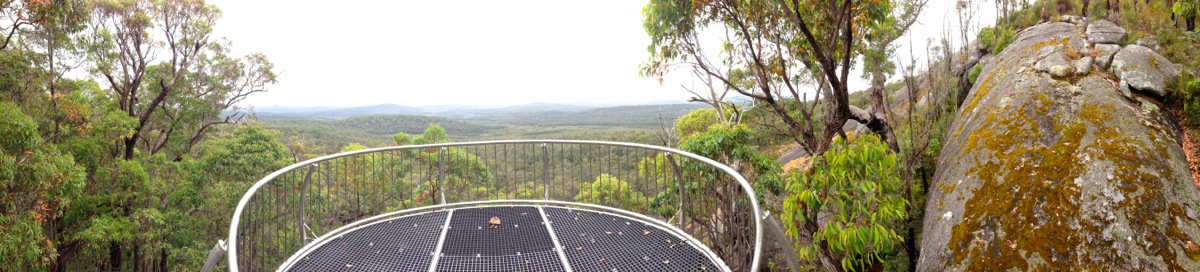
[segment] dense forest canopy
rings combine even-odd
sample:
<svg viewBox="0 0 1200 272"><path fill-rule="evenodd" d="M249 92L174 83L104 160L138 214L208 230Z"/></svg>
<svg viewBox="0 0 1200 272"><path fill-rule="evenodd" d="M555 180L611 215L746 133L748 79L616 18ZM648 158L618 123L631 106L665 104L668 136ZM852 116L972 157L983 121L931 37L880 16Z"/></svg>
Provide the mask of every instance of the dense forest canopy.
<svg viewBox="0 0 1200 272"><path fill-rule="evenodd" d="M247 182L291 162L286 149L270 132L254 126L235 128L223 125L242 123L245 115L238 103L253 93L262 92L276 79L273 65L264 54L231 55L231 42L212 35L213 25L222 14L218 8L200 1L110 1L56 0L48 1L2 1L4 41L0 55L4 73L0 73L4 136L3 161L4 198L0 207L0 252L6 267L21 270L193 270L201 264L207 247L222 233L224 219ZM257 154L253 156L234 156L230 154ZM199 169L228 169L214 172Z"/></svg>

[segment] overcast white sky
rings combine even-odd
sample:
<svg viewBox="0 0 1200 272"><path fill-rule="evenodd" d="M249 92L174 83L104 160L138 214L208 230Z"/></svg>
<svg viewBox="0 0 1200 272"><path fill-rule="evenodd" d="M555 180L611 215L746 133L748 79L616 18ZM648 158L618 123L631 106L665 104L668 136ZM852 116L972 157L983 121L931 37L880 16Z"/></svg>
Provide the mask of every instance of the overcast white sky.
<svg viewBox="0 0 1200 272"><path fill-rule="evenodd" d="M253 95L243 103L258 106L357 106L390 103L414 106L455 104L478 105L511 105L542 102L559 103L621 104L669 101L684 102L689 95L678 84L692 82L685 72L671 77L661 86L654 79L638 77L638 65L646 60L649 40L642 27L641 10L648 0L580 1L375 1L357 0L335 1L287 0L208 0L224 12L214 32L231 40L235 55L263 51L276 66L280 81L267 92ZM916 32L926 36L937 33L949 5L942 3L950 0L933 0ZM921 49L926 38L919 37L913 39ZM865 88L866 84L852 85L852 90ZM991 6L980 8L986 13Z"/></svg>

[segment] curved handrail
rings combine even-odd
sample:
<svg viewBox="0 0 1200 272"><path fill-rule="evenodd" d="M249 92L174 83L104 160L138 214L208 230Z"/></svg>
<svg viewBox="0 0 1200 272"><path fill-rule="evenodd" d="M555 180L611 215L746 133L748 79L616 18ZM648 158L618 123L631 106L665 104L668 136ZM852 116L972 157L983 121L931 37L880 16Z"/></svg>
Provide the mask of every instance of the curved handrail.
<svg viewBox="0 0 1200 272"><path fill-rule="evenodd" d="M760 260L762 256L763 223L762 212L752 186L737 172L728 166L705 157L681 150L659 146L642 144L602 141L554 140L502 140L500 141L485 141L399 146L366 149L323 156L311 159L282 168L266 176L253 184L243 196L236 207L229 227L227 260L230 271L239 271L237 258L238 244L238 227L247 205L255 194L264 186L281 175L303 167L330 160L364 154L388 151L413 150L436 148L510 144L568 144L639 148L664 152L679 155L705 163L716 168L735 179L751 201L748 201L751 207L755 235L751 267L751 271L758 271L760 266Z"/></svg>

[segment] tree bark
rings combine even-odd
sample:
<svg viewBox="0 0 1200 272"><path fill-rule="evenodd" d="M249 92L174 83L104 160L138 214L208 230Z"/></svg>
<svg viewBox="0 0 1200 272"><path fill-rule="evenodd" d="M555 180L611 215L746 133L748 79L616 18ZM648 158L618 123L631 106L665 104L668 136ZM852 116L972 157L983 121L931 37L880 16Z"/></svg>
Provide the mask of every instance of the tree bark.
<svg viewBox="0 0 1200 272"><path fill-rule="evenodd" d="M870 98L871 102L870 113L871 120L865 123L869 128L888 144L889 148L894 152L899 153L900 149L892 127L886 117L890 108L885 102L883 92L886 86L886 76L881 72L876 72L872 74L872 82ZM910 94L915 94L915 89Z"/></svg>
<svg viewBox="0 0 1200 272"><path fill-rule="evenodd" d="M1090 4L1090 0L1082 0L1081 16L1086 20L1088 17L1088 11Z"/></svg>
<svg viewBox="0 0 1200 272"><path fill-rule="evenodd" d="M110 242L109 263L109 270L113 272L120 272L122 268L123 264L123 249L122 244L114 241Z"/></svg>
<svg viewBox="0 0 1200 272"><path fill-rule="evenodd" d="M841 266L839 261L833 258L833 253L829 250L829 246L827 242L822 241L820 244L820 253L818 254L818 258L823 269L827 272L840 272L844 271Z"/></svg>
<svg viewBox="0 0 1200 272"><path fill-rule="evenodd" d="M1120 0L1106 0L1106 2L1108 13L1108 19L1113 22L1119 22L1120 17L1119 12L1120 14ZM1171 17L1174 17L1173 12Z"/></svg>

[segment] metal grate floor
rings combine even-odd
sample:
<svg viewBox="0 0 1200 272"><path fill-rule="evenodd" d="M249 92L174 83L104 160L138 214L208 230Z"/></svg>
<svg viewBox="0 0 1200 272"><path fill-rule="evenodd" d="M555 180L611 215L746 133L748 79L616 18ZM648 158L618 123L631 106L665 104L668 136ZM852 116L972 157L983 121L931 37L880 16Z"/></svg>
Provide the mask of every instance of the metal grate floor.
<svg viewBox="0 0 1200 272"><path fill-rule="evenodd" d="M566 256L575 271L720 271L712 262L695 247L679 237L657 228L636 220L591 211L554 208L546 208L546 212L565 250Z"/></svg>
<svg viewBox="0 0 1200 272"><path fill-rule="evenodd" d="M428 271L439 235L447 217L447 212L441 211L407 216L373 224L330 240L302 258L292 266L291 271Z"/></svg>
<svg viewBox="0 0 1200 272"><path fill-rule="evenodd" d="M466 208L404 216L379 222L345 233L318 246L301 257L289 270L296 271L646 271L724 271L700 251L701 245L695 245L672 233L635 219L601 212L551 207L525 206L494 206L478 208ZM502 223L491 225L493 216ZM548 227L544 218L552 222Z"/></svg>

